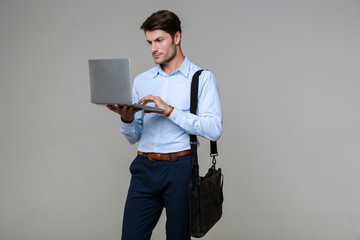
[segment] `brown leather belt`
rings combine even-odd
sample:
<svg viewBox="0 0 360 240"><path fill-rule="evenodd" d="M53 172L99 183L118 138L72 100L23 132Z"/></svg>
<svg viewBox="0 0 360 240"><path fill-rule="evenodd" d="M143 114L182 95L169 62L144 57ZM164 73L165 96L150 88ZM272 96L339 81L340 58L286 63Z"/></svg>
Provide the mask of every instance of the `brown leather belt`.
<svg viewBox="0 0 360 240"><path fill-rule="evenodd" d="M179 158L178 157L186 155L191 154L191 150L186 150L178 152L165 154L157 153L145 153L138 151L138 154L147 158L151 161L175 161Z"/></svg>

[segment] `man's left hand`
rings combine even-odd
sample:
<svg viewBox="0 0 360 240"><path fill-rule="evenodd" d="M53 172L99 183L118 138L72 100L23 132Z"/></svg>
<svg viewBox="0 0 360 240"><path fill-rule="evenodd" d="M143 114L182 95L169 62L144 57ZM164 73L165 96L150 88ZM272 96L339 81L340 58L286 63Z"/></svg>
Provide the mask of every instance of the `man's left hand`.
<svg viewBox="0 0 360 240"><path fill-rule="evenodd" d="M145 105L150 102L155 103L155 107L158 108L165 110L161 112L147 111L145 112L149 113L151 112L155 113L159 113L163 114L167 116L171 113L172 109L172 107L165 103L159 96L147 95L147 96L139 100L138 104L143 104Z"/></svg>

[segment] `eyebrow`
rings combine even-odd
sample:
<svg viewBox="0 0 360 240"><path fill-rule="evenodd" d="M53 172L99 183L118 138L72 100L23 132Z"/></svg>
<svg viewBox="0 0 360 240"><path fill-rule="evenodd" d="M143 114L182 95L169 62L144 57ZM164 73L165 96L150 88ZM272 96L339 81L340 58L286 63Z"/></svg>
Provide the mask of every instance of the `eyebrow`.
<svg viewBox="0 0 360 240"><path fill-rule="evenodd" d="M145 40L149 43L152 43L154 41L158 41L164 39L163 37L159 37L157 38L152 41L150 40Z"/></svg>

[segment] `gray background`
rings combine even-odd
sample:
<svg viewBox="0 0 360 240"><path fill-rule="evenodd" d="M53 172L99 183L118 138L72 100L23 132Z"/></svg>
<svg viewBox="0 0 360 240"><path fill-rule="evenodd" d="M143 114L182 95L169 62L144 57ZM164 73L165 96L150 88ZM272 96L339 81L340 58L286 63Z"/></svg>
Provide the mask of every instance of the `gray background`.
<svg viewBox="0 0 360 240"><path fill-rule="evenodd" d="M218 78L224 114L224 130L219 145L220 154L218 161L225 174L225 201L223 218L203 239L214 240L320 240L360 240L360 128L360 93L360 2L353 0L310 1L252 0L221 1L209 0L176 1L162 0L102 1L58 0L0 0L0 203L0 240L78 240L119 239L122 220L122 212L130 175L127 168L135 155L136 145L130 146L119 132L119 118L103 107L90 104L88 70L87 60L91 58L109 58L128 57L132 59L134 76L154 66L143 32L138 29L146 17L156 10L171 9L182 18L183 30L182 45L185 55L199 66L212 70ZM202 139L201 158L202 174L210 165L208 142ZM164 239L164 218L161 218L152 239Z"/></svg>

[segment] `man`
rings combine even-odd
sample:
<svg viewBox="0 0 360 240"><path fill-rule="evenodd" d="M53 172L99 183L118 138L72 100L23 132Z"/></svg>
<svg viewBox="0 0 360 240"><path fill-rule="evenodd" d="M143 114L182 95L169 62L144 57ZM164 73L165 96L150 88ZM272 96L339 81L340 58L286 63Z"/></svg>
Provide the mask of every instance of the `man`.
<svg viewBox="0 0 360 240"><path fill-rule="evenodd" d="M124 212L122 240L136 240L149 239L164 207L166 211L166 234L168 240L185 240L190 239L189 228L188 185L192 178L189 134L194 134L215 141L220 137L222 130L222 114L216 79L210 71L203 71L199 78L198 109L197 115L190 114L190 92L192 76L199 68L189 61L184 55L181 49L181 23L178 17L170 11L164 10L153 13L140 27L144 32L154 60L157 66L137 76L134 81L133 91L134 101L143 104L154 104L156 108L164 109L161 113L141 111L132 107L107 106L111 110L121 115L121 122L120 132L133 144L139 141L138 154L129 169L132 175Z"/></svg>

